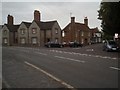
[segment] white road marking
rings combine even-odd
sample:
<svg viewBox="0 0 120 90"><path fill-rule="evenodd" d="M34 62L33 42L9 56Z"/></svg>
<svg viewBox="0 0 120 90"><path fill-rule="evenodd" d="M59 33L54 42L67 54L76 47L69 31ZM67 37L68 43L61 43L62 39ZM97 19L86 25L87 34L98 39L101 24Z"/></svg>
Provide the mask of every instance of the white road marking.
<svg viewBox="0 0 120 90"><path fill-rule="evenodd" d="M65 59L78 62L83 63L85 63L85 61L78 60L70 58L63 57L59 56L54 56L54 57L62 59Z"/></svg>
<svg viewBox="0 0 120 90"><path fill-rule="evenodd" d="M38 52L34 52L41 55L45 55L46 56L48 54Z"/></svg>
<svg viewBox="0 0 120 90"><path fill-rule="evenodd" d="M82 49L80 48L71 48L74 49Z"/></svg>
<svg viewBox="0 0 120 90"><path fill-rule="evenodd" d="M120 70L120 68L112 67L110 67L111 69Z"/></svg>
<svg viewBox="0 0 120 90"><path fill-rule="evenodd" d="M44 70L30 63L25 61L24 63L40 71L48 76L53 79L57 81L57 82L61 82L60 83L68 88L74 89L74 87L63 81L56 77Z"/></svg>
<svg viewBox="0 0 120 90"><path fill-rule="evenodd" d="M107 59L111 59L116 60L120 58L113 57L103 56L97 55L85 54L72 52L61 51L57 50L50 50L51 52L55 52L68 54L76 55L87 56L100 58Z"/></svg>
<svg viewBox="0 0 120 90"><path fill-rule="evenodd" d="M88 49L85 51L94 51L94 49Z"/></svg>
<svg viewBox="0 0 120 90"><path fill-rule="evenodd" d="M116 58L111 58L114 59L118 59ZM120 58L119 57L119 59L120 59Z"/></svg>

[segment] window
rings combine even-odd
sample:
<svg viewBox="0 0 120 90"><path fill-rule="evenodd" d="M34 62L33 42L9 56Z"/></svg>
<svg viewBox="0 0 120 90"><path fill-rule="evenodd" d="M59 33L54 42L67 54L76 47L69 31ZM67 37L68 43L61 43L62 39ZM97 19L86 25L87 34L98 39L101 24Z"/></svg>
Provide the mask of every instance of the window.
<svg viewBox="0 0 120 90"><path fill-rule="evenodd" d="M94 37L96 37L96 33L94 33Z"/></svg>
<svg viewBox="0 0 120 90"><path fill-rule="evenodd" d="M4 44L7 44L8 42L7 38L4 38Z"/></svg>
<svg viewBox="0 0 120 90"><path fill-rule="evenodd" d="M84 36L84 32L82 30L81 35L82 36Z"/></svg>
<svg viewBox="0 0 120 90"><path fill-rule="evenodd" d="M32 28L32 32L33 34L37 33L37 29L36 28Z"/></svg>
<svg viewBox="0 0 120 90"><path fill-rule="evenodd" d="M33 38L32 39L32 44L37 44L37 38L35 37Z"/></svg>
<svg viewBox="0 0 120 90"><path fill-rule="evenodd" d="M25 38L21 38L21 40L20 38L21 44L25 44Z"/></svg>
<svg viewBox="0 0 120 90"><path fill-rule="evenodd" d="M55 38L55 43L58 43L58 38Z"/></svg>
<svg viewBox="0 0 120 90"><path fill-rule="evenodd" d="M81 42L82 45L84 43L84 39L82 37Z"/></svg>
<svg viewBox="0 0 120 90"><path fill-rule="evenodd" d="M25 34L25 29L21 29L21 33L22 35Z"/></svg>
<svg viewBox="0 0 120 90"><path fill-rule="evenodd" d="M4 35L8 34L7 33L7 30L4 30Z"/></svg>
<svg viewBox="0 0 120 90"><path fill-rule="evenodd" d="M58 30L59 29L55 28L55 33L58 34Z"/></svg>

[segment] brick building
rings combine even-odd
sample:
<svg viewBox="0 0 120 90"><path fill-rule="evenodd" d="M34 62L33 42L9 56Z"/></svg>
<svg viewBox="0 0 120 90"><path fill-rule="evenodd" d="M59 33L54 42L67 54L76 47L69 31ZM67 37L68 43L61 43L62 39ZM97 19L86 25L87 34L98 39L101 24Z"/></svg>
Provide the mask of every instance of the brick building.
<svg viewBox="0 0 120 90"><path fill-rule="evenodd" d="M91 35L90 30L88 26L88 20L86 16L84 19L84 23L75 22L75 17L71 17L71 22L61 31L64 32L64 38L63 36L62 41L67 43L72 42L78 42L84 45L88 45L90 42Z"/></svg>

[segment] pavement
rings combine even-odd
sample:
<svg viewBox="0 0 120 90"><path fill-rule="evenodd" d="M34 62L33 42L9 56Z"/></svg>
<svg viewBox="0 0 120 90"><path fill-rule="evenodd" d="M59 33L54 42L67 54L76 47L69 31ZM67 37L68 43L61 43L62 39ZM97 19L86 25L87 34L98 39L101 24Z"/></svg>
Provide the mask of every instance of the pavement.
<svg viewBox="0 0 120 90"><path fill-rule="evenodd" d="M67 48L69 47L63 48L42 48L36 47L38 48L26 47L3 47L2 58L2 71L3 69L2 75L4 79L5 84L10 88L71 88L69 89L78 88L118 88L118 72L120 69L118 65L119 63L119 53L117 52L108 52L102 51L102 44L95 44L97 45L92 45L80 48Z"/></svg>

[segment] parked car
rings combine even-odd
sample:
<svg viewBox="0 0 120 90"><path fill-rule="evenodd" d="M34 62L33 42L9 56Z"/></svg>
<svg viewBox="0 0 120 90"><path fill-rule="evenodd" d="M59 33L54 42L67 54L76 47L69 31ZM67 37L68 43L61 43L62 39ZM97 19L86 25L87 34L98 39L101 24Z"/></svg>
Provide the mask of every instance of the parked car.
<svg viewBox="0 0 120 90"><path fill-rule="evenodd" d="M64 42L62 42L62 43L64 47L68 47L70 45L68 43Z"/></svg>
<svg viewBox="0 0 120 90"><path fill-rule="evenodd" d="M116 42L112 40L107 41L109 40L105 41L104 43L103 48L104 51L118 51L119 49L119 48Z"/></svg>
<svg viewBox="0 0 120 90"><path fill-rule="evenodd" d="M63 44L53 42L49 42L44 45L49 48L53 47L57 47L60 48L64 47Z"/></svg>
<svg viewBox="0 0 120 90"><path fill-rule="evenodd" d="M69 42L69 47L82 47L83 45L78 42Z"/></svg>

